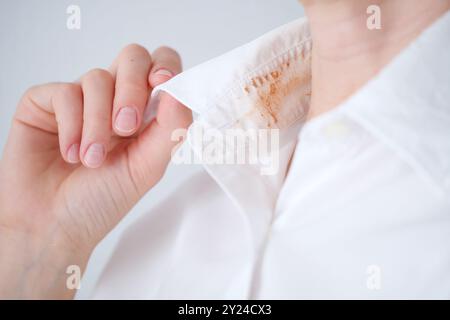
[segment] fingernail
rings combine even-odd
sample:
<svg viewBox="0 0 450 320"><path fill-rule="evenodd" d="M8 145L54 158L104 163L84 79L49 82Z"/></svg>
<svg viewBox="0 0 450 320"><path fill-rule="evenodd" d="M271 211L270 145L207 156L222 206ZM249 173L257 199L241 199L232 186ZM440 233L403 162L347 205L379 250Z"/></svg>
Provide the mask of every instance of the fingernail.
<svg viewBox="0 0 450 320"><path fill-rule="evenodd" d="M154 74L159 76L163 76L171 78L173 75L174 74L170 71L166 69L161 69L157 70Z"/></svg>
<svg viewBox="0 0 450 320"><path fill-rule="evenodd" d="M135 108L131 107L124 107L119 110L119 111L116 117L115 123L115 127L119 132L126 133L130 133L136 130L137 124L137 113Z"/></svg>
<svg viewBox="0 0 450 320"><path fill-rule="evenodd" d="M102 163L104 159L105 155L105 149L103 145L98 143L93 143L88 148L84 157L84 160L87 166L91 168L95 168L99 167Z"/></svg>
<svg viewBox="0 0 450 320"><path fill-rule="evenodd" d="M68 162L73 163L77 163L79 160L79 144L72 144L69 148L67 152L67 158Z"/></svg>

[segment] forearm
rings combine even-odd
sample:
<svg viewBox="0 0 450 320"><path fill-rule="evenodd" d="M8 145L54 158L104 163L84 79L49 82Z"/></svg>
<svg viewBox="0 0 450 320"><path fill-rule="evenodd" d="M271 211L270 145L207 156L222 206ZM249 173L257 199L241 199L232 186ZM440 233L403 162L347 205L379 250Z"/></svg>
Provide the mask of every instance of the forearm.
<svg viewBox="0 0 450 320"><path fill-rule="evenodd" d="M42 239L37 237L31 238L30 235L13 233L7 230L1 230L0 237L0 299L72 299L76 290L67 286L67 280L71 275L66 273L68 267L72 265L78 266L82 272L87 264L88 255L79 253L69 249L57 241L54 237L50 237Z"/></svg>

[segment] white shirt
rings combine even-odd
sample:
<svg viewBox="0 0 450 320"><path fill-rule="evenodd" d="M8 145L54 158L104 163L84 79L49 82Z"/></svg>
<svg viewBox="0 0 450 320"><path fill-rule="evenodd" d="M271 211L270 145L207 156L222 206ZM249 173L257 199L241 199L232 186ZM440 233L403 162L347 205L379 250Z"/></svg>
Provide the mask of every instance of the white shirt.
<svg viewBox="0 0 450 320"><path fill-rule="evenodd" d="M310 97L310 56L311 42L307 23L303 18L281 27L246 45L182 73L157 89L166 91L199 114L194 125L209 128L278 128L280 133L280 159L277 175L262 175L258 164L205 164L205 170L174 191L172 196L136 223L124 234L97 287L93 298L262 299L299 298L450 298L450 12L426 30L373 79L344 103L327 113L304 123ZM266 97L274 82L277 86L275 97Z"/></svg>

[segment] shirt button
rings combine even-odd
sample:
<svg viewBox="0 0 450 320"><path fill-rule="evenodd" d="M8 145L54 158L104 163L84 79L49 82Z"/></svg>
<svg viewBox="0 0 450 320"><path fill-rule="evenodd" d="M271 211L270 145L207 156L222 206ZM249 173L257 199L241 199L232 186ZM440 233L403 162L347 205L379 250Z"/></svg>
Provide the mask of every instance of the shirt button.
<svg viewBox="0 0 450 320"><path fill-rule="evenodd" d="M342 121L335 121L331 123L322 128L322 132L324 136L330 139L336 139L343 138L349 135L350 131L350 128Z"/></svg>

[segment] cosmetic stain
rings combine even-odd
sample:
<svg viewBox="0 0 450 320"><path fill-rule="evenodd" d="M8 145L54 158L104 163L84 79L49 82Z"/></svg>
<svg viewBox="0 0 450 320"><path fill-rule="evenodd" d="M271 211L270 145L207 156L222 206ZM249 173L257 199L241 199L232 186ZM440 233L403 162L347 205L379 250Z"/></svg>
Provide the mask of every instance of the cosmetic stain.
<svg viewBox="0 0 450 320"><path fill-rule="evenodd" d="M308 88L310 84L310 73L309 68L297 68L294 70L293 66L298 65L299 61L292 61L293 57L278 66L277 68L265 74L250 78L249 84L244 87L244 92L248 95L255 95L255 104L248 115L251 116L256 112L265 122L266 128L280 128L285 126L294 116L291 111L284 108L288 108L286 101L289 99L290 108L296 107L300 107L302 97L309 97L310 93L309 88L305 92L304 88ZM295 59L300 59L305 60L305 55L302 51ZM297 103L299 104L293 106L292 105Z"/></svg>

